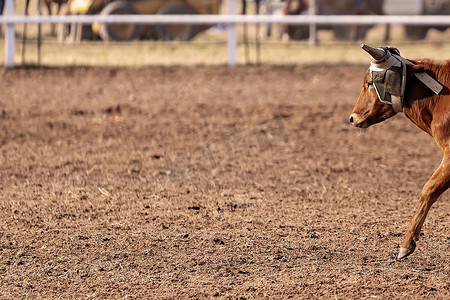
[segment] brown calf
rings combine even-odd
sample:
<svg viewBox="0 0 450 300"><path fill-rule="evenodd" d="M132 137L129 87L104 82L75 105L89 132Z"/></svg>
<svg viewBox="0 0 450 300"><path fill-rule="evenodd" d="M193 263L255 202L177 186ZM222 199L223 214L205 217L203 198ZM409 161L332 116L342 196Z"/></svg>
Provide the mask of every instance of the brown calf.
<svg viewBox="0 0 450 300"><path fill-rule="evenodd" d="M436 64L429 60L413 61L407 60L401 57L397 49L389 47L373 48L362 44L363 49L371 55L371 66L364 76L364 83L359 97L350 117L350 121L355 127L364 128L383 121L393 116L398 112L402 112L417 126L432 136L437 144L443 151L443 158L440 165L426 183L420 195L420 204L407 228L405 237L398 255L398 260L406 257L414 252L423 223L432 205L444 191L450 187L450 60L442 64Z"/></svg>

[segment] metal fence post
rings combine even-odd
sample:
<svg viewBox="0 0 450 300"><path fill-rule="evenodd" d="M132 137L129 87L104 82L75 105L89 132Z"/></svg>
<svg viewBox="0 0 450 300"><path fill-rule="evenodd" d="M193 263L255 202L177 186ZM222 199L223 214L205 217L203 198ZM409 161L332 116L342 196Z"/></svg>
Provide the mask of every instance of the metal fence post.
<svg viewBox="0 0 450 300"><path fill-rule="evenodd" d="M316 28L316 24L311 22L309 26L309 44L312 45L316 45L317 41L317 37L316 32L317 34ZM309 0L309 15L316 15L316 0Z"/></svg>
<svg viewBox="0 0 450 300"><path fill-rule="evenodd" d="M6 25L5 42L5 51L6 67L14 67L15 45L15 33L14 29L15 25L12 23L7 23ZM14 16L15 11L14 6L14 0L6 0L6 16L10 17Z"/></svg>
<svg viewBox="0 0 450 300"><path fill-rule="evenodd" d="M228 66L232 67L236 66L237 41L236 26L236 24L227 24L227 28L228 36L227 40L228 58ZM236 13L236 1L234 0L228 0L228 14L231 15L235 15Z"/></svg>

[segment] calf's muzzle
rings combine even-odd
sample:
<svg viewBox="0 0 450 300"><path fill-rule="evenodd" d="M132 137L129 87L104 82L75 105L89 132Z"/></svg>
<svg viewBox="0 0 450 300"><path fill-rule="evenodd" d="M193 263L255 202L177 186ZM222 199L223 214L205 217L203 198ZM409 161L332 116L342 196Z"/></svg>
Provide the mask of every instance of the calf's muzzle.
<svg viewBox="0 0 450 300"><path fill-rule="evenodd" d="M364 128L368 127L366 122L356 113L352 113L349 118L350 123L354 125L356 127L360 128Z"/></svg>

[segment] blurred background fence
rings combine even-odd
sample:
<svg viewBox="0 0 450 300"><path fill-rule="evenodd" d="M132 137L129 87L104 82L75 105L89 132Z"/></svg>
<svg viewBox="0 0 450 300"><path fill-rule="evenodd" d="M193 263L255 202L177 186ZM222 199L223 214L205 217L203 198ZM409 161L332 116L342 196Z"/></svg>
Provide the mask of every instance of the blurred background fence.
<svg viewBox="0 0 450 300"><path fill-rule="evenodd" d="M142 0L126 1L101 0L49 0L30 0L28 10L25 1L17 1L12 16L4 16L0 18L3 28L1 33L7 37L6 23L16 37L13 50L13 64L18 65L72 66L123 66L172 65L273 64L360 63L368 61L357 46L363 41L374 45L387 44L398 46L404 55L410 57L429 57L439 60L449 59L450 49L450 0L323 0L249 1L185 0L175 1ZM7 64L7 44L3 38L0 50L0 64ZM61 15L50 17L48 11L43 9L45 1L63 2L59 13L57 2L50 5L52 13Z"/></svg>

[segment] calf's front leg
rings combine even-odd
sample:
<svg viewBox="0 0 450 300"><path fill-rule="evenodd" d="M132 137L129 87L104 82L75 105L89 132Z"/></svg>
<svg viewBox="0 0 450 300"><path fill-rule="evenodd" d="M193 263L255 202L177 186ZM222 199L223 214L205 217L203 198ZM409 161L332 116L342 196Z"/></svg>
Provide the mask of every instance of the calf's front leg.
<svg viewBox="0 0 450 300"><path fill-rule="evenodd" d="M426 183L422 190L420 198L420 204L407 228L405 237L401 247L397 258L401 259L406 257L414 252L416 245L415 241L419 240L420 231L428 213L432 205L439 197L443 193L450 187L450 151L444 151L444 156L441 164Z"/></svg>

